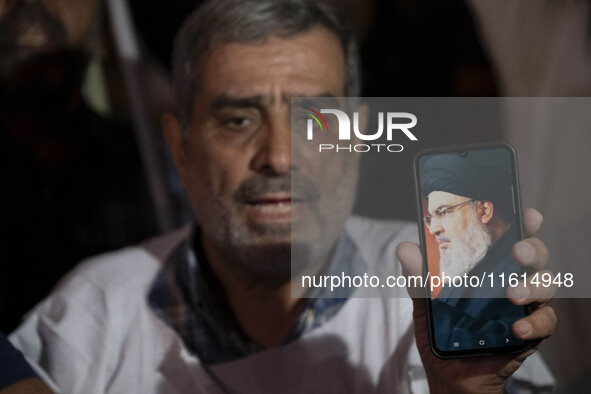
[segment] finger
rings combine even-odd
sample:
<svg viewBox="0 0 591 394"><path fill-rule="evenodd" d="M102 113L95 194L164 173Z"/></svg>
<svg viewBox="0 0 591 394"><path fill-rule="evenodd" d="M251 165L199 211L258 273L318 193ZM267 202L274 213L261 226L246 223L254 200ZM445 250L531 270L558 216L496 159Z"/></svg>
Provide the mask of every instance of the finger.
<svg viewBox="0 0 591 394"><path fill-rule="evenodd" d="M518 285L507 289L507 296L511 302L517 305L526 305L531 303L544 304L550 301L555 295L558 289L558 287L553 283L555 275L550 270L542 270L544 271L539 271L529 276L526 282L520 281Z"/></svg>
<svg viewBox="0 0 591 394"><path fill-rule="evenodd" d="M549 259L549 254L546 245L540 240L536 238L530 238L517 242L512 249L512 256L515 261L522 266L539 270L544 268Z"/></svg>
<svg viewBox="0 0 591 394"><path fill-rule="evenodd" d="M538 232L540 228L543 221L543 217L541 213L535 209L529 208L524 211L523 218L523 222L525 231L528 236L531 236Z"/></svg>
<svg viewBox="0 0 591 394"><path fill-rule="evenodd" d="M417 244L410 242L402 242L397 248L396 252L397 256L401 263L403 275L407 277L412 276L422 276L422 257L420 249ZM413 298L420 298L425 296L423 290L417 287L411 287L407 286L408 293ZM411 281L407 281L409 284Z"/></svg>
<svg viewBox="0 0 591 394"><path fill-rule="evenodd" d="M513 325L513 333L516 337L524 340L541 339L549 336L553 334L557 325L557 317L552 307L548 306L544 306L537 309L530 315L517 321Z"/></svg>
<svg viewBox="0 0 591 394"><path fill-rule="evenodd" d="M422 275L422 257L420 249L418 245L414 243L410 242L402 242L397 248L396 252L397 256L401 263L402 267L402 271L404 275Z"/></svg>

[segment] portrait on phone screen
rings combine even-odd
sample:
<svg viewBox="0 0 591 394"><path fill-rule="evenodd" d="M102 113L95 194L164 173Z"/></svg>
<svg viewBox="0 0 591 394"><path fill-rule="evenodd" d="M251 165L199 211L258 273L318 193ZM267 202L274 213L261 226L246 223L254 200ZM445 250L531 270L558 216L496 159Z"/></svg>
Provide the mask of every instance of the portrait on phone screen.
<svg viewBox="0 0 591 394"><path fill-rule="evenodd" d="M516 216L514 161L510 148L501 147L496 148L424 155L419 161L420 182L426 250L430 275L441 277L441 287L432 293L431 309L435 344L440 351L452 351L494 348L524 344L512 335L511 326L517 320L525 316L525 307L512 305L506 298L506 288L500 286L499 275L522 272L511 256L511 248L521 237ZM469 278L473 276L479 277L479 286L473 286L476 282L457 286L450 282L455 277Z"/></svg>

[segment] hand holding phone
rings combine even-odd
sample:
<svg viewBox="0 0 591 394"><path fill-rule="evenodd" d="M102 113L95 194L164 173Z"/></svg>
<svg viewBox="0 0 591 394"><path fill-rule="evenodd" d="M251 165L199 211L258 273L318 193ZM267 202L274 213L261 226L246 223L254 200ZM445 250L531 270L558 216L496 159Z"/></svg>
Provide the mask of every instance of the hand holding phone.
<svg viewBox="0 0 591 394"><path fill-rule="evenodd" d="M469 360L462 359L446 360L436 356L432 349L435 328L428 310L430 300L425 300L423 295L416 295L417 289L408 289L413 297L414 311L415 334L418 348L433 392L456 392L465 390L476 392L485 390L503 392L505 381L521 364L525 358L534 352L540 340L553 332L556 326L556 316L552 308L546 305L553 293L542 294L537 293L536 298L513 296L510 291L509 301L521 308L535 301L536 305L532 309L532 313L511 324L511 331L516 340L520 340L524 343L532 343L533 347L528 350L516 350L513 346L476 349L489 355L484 356L468 349L468 354L473 356L480 355L481 357ZM513 259L518 265L542 269L548 259L548 253L542 242L533 238L527 238L514 244L511 249ZM423 271L423 260L420 247L412 243L403 243L398 247L397 254L403 266L403 271L408 275L421 275ZM541 224L541 214L534 210L526 210L519 222L523 224L527 236L531 236L538 231ZM533 249L533 254L521 252ZM469 155L469 150L463 150ZM431 319L430 326L427 322Z"/></svg>
<svg viewBox="0 0 591 394"><path fill-rule="evenodd" d="M523 230L516 153L510 145L502 143L485 144L432 149L419 152L415 158L415 174L419 225L424 271L429 273L432 291L427 296L427 315L431 347L437 357L448 358L522 352L530 345L512 334L512 324L530 313L527 307L513 305L505 296L510 278L518 279L524 271L512 258L511 247L523 238Z"/></svg>

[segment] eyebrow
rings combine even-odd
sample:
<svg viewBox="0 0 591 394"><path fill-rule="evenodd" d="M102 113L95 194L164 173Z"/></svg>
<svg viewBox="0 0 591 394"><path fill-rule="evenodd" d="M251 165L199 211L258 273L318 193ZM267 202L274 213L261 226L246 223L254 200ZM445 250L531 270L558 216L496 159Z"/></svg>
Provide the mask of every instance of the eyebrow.
<svg viewBox="0 0 591 394"><path fill-rule="evenodd" d="M215 111L223 108L232 107L239 108L260 107L263 102L263 96L258 95L250 97L235 97L224 94L219 95L211 105L211 109Z"/></svg>
<svg viewBox="0 0 591 394"><path fill-rule="evenodd" d="M321 104L330 106L331 107L336 107L340 104L336 96L328 92L324 92L314 96L309 96L303 97L299 103L306 105L313 105L318 104L318 99L326 99L328 100L321 100Z"/></svg>
<svg viewBox="0 0 591 394"><path fill-rule="evenodd" d="M220 94L214 101L211 106L212 111L217 111L224 108L240 108L261 107L266 103L274 103L274 98L269 99L262 95L258 95L247 97L237 97L224 94ZM323 92L314 96L305 96L309 98L321 98L325 97L334 98L335 96L328 92ZM289 102L290 97L283 96L282 101Z"/></svg>
<svg viewBox="0 0 591 394"><path fill-rule="evenodd" d="M434 212L438 210L441 210L443 207L443 209L448 208L452 206L452 204L443 204L439 206L432 211ZM430 215L432 213L428 210L427 210Z"/></svg>

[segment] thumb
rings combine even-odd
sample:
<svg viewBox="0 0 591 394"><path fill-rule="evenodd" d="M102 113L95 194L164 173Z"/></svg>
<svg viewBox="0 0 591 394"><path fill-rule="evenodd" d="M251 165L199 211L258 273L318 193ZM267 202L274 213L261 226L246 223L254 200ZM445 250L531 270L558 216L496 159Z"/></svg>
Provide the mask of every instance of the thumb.
<svg viewBox="0 0 591 394"><path fill-rule="evenodd" d="M424 289L420 287L411 287L407 286L407 290L413 301L413 317L415 328L415 336L420 354L432 356L430 350L428 339L428 335L426 315L426 293ZM420 249L417 244L410 242L403 242L398 247L396 253L402 267L402 272L407 278L407 284L414 282L408 280L409 276L422 276L422 257Z"/></svg>
<svg viewBox="0 0 591 394"><path fill-rule="evenodd" d="M396 253L402 267L402 273L407 279L407 290L412 299L421 298L425 298L425 294L424 289L419 286L411 286L416 282L408 279L411 277L422 277L422 257L420 249L417 244L410 242L402 242L397 248Z"/></svg>

